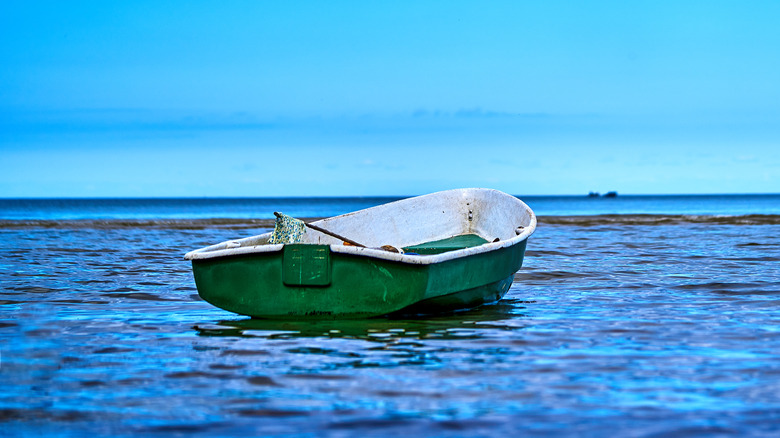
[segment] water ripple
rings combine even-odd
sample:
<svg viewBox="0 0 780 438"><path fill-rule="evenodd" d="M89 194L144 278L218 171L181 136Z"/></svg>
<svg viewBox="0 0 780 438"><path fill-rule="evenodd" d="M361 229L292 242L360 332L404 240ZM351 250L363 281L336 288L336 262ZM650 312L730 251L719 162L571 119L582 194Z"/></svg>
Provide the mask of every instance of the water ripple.
<svg viewBox="0 0 780 438"><path fill-rule="evenodd" d="M780 405L780 306L780 226L765 218L748 218L762 225L745 225L742 219L652 221L642 218L615 220L606 225L574 220L543 222L530 242L526 260L506 298L493 306L421 319L396 317L351 321L273 321L248 319L219 310L197 298L188 262L181 260L182 253L208 243L244 236L243 224L218 227L159 223L147 226L6 226L0 234L0 378L0 422L10 435L159 434L332 436L405 433L429 436L602 435L606 427L615 436L771 436L778 432Z"/></svg>

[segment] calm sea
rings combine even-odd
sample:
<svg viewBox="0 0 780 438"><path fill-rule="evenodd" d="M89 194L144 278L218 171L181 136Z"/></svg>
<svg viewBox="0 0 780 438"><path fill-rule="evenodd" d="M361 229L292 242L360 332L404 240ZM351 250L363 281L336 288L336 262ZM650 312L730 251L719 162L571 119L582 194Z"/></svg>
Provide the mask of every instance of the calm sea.
<svg viewBox="0 0 780 438"><path fill-rule="evenodd" d="M329 216L386 202L392 198L0 200L0 436L83 436L89 434L120 436L393 436L404 433L419 436L778 436L780 432L780 195L728 196L620 196L614 199L577 197L521 197L541 216L537 232L530 238L525 263L504 301L468 311L418 319L381 318L355 321L258 321L228 313L199 300L185 252L210 244L268 231L274 210L305 218Z"/></svg>

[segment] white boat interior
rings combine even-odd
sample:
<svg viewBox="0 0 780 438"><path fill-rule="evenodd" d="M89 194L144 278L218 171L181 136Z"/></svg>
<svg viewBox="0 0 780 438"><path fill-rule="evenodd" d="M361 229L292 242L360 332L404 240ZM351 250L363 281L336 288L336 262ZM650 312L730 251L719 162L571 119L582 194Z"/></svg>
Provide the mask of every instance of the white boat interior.
<svg viewBox="0 0 780 438"><path fill-rule="evenodd" d="M535 231L536 218L532 210L517 198L497 190L477 188L444 191L406 199L358 211L317 221L312 224L365 245L367 247L347 246L339 239L307 227L300 243L331 245L331 252L347 253L417 264L429 264L513 245L523 241ZM270 233L224 242L187 253L184 258L191 260L203 259L259 252L281 251L283 244L268 244ZM386 251L379 248L385 245L401 248L467 234L475 234L489 242L483 245L427 256L402 254Z"/></svg>

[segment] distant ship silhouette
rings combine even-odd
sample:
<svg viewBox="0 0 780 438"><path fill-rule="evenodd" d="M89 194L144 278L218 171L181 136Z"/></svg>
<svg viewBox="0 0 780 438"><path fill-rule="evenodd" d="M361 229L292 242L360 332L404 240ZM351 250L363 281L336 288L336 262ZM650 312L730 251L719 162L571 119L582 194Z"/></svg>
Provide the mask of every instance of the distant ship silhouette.
<svg viewBox="0 0 780 438"><path fill-rule="evenodd" d="M616 191L610 191L604 194L605 195L600 195L600 193L591 191L592 192L589 192L587 196L590 198L596 198L600 197L609 198L614 198L618 195Z"/></svg>

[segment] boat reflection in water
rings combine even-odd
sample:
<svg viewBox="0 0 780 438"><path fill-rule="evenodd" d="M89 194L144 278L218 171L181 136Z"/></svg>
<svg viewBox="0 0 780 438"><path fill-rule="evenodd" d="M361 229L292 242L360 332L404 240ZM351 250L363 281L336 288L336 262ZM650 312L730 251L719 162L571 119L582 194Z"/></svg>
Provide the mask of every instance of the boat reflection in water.
<svg viewBox="0 0 780 438"><path fill-rule="evenodd" d="M480 329L495 330L516 330L522 328L522 324L517 324L523 316L518 310L524 302L517 300L503 300L499 302L473 310L419 318L412 318L408 316L393 316L365 319L352 319L340 320L324 319L282 320L249 318L229 320L221 320L214 323L206 323L193 326L199 336L212 337L263 338L272 339L314 338L322 337L366 340L380 342L392 342L401 339L452 339L481 338ZM510 318L514 320L511 324L507 323Z"/></svg>

